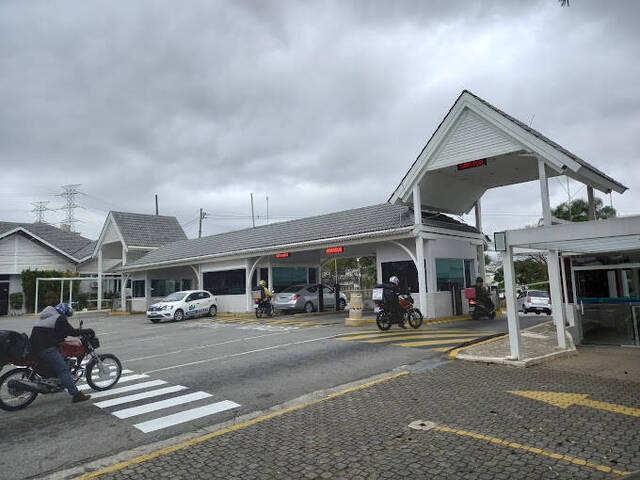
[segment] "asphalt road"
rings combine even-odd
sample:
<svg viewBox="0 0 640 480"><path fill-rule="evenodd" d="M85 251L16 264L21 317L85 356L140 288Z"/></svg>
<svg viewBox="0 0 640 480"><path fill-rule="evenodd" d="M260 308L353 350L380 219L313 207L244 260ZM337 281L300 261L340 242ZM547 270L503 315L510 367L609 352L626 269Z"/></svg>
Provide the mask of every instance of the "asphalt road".
<svg viewBox="0 0 640 480"><path fill-rule="evenodd" d="M310 319L279 319L279 323L200 318L177 323L152 324L142 316L93 316L84 316L85 326L95 330L102 344L100 351L117 354L126 372L112 393L95 395L89 402L72 406L68 394L40 395L28 409L16 412L0 412L0 422L3 434L0 440L0 478L16 479L33 477L67 468L91 460L230 420L242 415L270 408L311 392L330 388L419 362L435 364L441 362L444 349L487 332L506 331L506 319L497 319L491 322L462 321L421 327L420 331L392 329L387 337L381 337L374 325L355 329L344 327L336 317L317 317ZM29 332L34 319L30 317L5 318L0 319L0 328ZM532 316L520 318L523 328L548 318ZM415 348L398 346L415 337L420 346ZM394 336L401 340L387 341Z"/></svg>

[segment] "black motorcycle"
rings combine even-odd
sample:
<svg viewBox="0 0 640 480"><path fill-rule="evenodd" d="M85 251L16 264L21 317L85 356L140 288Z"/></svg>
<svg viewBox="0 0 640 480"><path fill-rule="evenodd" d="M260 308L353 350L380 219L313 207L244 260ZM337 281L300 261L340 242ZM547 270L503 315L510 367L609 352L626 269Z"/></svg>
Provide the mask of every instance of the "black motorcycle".
<svg viewBox="0 0 640 480"><path fill-rule="evenodd" d="M488 319L491 320L495 318L496 314L496 310L495 305L490 300L488 304L485 302L474 299L469 299L469 308L471 315L471 319L474 320Z"/></svg>

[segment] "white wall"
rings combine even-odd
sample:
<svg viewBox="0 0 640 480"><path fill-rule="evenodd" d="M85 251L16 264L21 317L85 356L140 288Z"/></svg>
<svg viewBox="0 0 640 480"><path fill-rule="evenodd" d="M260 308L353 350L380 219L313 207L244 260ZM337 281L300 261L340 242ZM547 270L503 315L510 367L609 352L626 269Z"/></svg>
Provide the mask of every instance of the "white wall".
<svg viewBox="0 0 640 480"><path fill-rule="evenodd" d="M18 234L14 234L0 240L0 274L20 274L23 270L27 269L75 271L75 264L64 256Z"/></svg>
<svg viewBox="0 0 640 480"><path fill-rule="evenodd" d="M400 247L398 245L389 242L378 244L376 248L377 262L377 269L378 283L383 282L387 282L388 279L382 279L382 270L381 265L382 263L399 261L410 261L411 257ZM408 247L411 252L415 254L415 240L411 239L412 240L399 240L398 242ZM420 304L416 295L416 305Z"/></svg>
<svg viewBox="0 0 640 480"><path fill-rule="evenodd" d="M437 292L433 293L430 297L435 303L435 318L445 317L449 317L453 315L451 297L451 292Z"/></svg>

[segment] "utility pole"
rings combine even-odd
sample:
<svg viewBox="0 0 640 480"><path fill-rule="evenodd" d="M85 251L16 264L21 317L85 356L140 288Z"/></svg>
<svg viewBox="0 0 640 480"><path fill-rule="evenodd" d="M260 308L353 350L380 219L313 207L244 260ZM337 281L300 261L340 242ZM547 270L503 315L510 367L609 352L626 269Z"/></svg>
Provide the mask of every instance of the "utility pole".
<svg viewBox="0 0 640 480"><path fill-rule="evenodd" d="M31 212L36 214L36 218L35 223L46 223L44 213L50 209L46 208L49 201L39 201L37 202L33 202L34 208Z"/></svg>
<svg viewBox="0 0 640 480"><path fill-rule="evenodd" d="M83 193L78 190L81 184L70 184L61 186L63 193L56 195L65 198L65 205L59 210L66 210L66 215L62 225L66 225L69 231L74 231L74 224L80 221L75 216L75 208L82 208L76 202L76 196Z"/></svg>
<svg viewBox="0 0 640 480"><path fill-rule="evenodd" d="M253 193L250 194L251 204L251 211L252 223L254 229L255 227L255 223L254 210Z"/></svg>
<svg viewBox="0 0 640 480"><path fill-rule="evenodd" d="M155 194L155 215L157 216L159 215L158 204L158 196L159 195Z"/></svg>
<svg viewBox="0 0 640 480"><path fill-rule="evenodd" d="M199 225L198 238L201 238L202 232L202 220L205 218L206 214L204 213L202 208L200 208L199 221Z"/></svg>

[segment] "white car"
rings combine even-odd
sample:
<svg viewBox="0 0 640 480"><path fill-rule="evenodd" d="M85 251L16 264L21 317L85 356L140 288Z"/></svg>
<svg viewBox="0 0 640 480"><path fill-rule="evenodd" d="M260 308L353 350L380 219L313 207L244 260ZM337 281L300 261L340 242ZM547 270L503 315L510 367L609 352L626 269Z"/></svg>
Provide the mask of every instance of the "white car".
<svg viewBox="0 0 640 480"><path fill-rule="evenodd" d="M163 319L168 319L176 321L180 321L186 318L191 318L204 315L215 316L217 312L216 298L207 291L201 290L191 290L187 291L181 291L173 293L162 299L161 301L149 306L147 310L147 317L151 322L156 323Z"/></svg>
<svg viewBox="0 0 640 480"><path fill-rule="evenodd" d="M536 314L545 313L550 316L552 312L551 302L549 296L549 295L546 291L534 290L528 290L520 293L517 298L517 305L519 310L526 314L530 312L535 312Z"/></svg>

